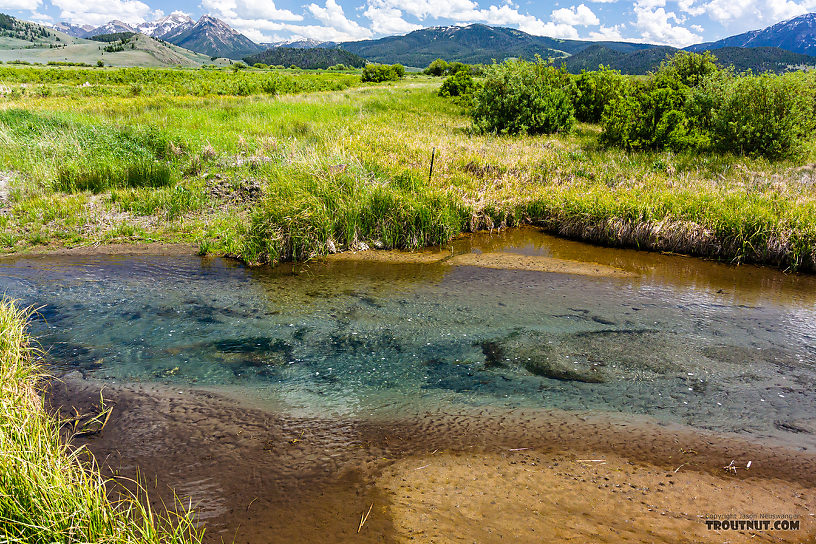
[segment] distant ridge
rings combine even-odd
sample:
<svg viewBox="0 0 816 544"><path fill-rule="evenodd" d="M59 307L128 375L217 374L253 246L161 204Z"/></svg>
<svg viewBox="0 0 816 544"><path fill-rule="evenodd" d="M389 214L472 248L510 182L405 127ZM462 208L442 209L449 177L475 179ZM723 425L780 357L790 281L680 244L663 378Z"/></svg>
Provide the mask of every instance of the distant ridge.
<svg viewBox="0 0 816 544"><path fill-rule="evenodd" d="M90 30L80 37L88 38L99 35L110 34L125 33L129 32L134 33L138 32L136 28L116 19L105 24Z"/></svg>
<svg viewBox="0 0 816 544"><path fill-rule="evenodd" d="M641 43L606 41L596 42L535 36L516 29L480 24L429 27L403 35L383 37L379 39L338 43L307 39L258 44L215 17L206 14L196 22L183 12L174 12L158 20L133 26L117 19L95 28L62 22L53 26L54 37L40 39L39 44L63 45L75 37L126 32L139 32L212 57L225 57L238 60L274 48L299 49L340 48L372 62L397 63L415 67L424 67L437 58L468 63L489 63L510 58L532 59L539 55L575 72L585 69L595 69L601 64L615 67L626 73L638 74L653 70L674 48ZM691 51L717 50L723 63L733 64L737 70L771 71L780 72L812 65L816 52L816 13L809 13L767 27L715 41L686 47ZM0 49L21 48L34 43L12 37L8 29L0 44ZM321 54L307 54L317 59Z"/></svg>
<svg viewBox="0 0 816 544"><path fill-rule="evenodd" d="M305 69L324 69L341 64L350 67L360 68L366 65L367 60L344 49L315 47L311 48L274 47L260 53L244 58L245 62L250 65L261 63L273 66L280 65L288 67L293 65Z"/></svg>
<svg viewBox="0 0 816 544"><path fill-rule="evenodd" d="M583 70L597 70L599 65L618 70L625 74L635 75L644 74L657 69L662 61L680 50L670 47L656 47L630 53L624 53L612 50L600 45L594 45L572 56L556 61L557 66L564 65L570 73L579 73ZM816 66L816 57L792 52L775 47L740 48L736 47L725 47L710 51L717 57L719 65L725 67L732 66L739 72L750 70L757 73L770 71L780 73L797 69Z"/></svg>
<svg viewBox="0 0 816 544"><path fill-rule="evenodd" d="M261 45L268 48L274 48L281 47L298 49L319 48L335 48L338 44L335 42L323 41L312 39L297 39L299 40L294 40L266 43L262 43Z"/></svg>
<svg viewBox="0 0 816 544"><path fill-rule="evenodd" d="M403 36L392 36L379 39L340 43L340 47L375 62L401 63L407 66L424 67L437 58L468 63L489 63L495 60L501 61L509 57L519 57L531 59L538 55L544 58L559 58L576 53L594 44L601 44L613 50L628 52L654 47L646 44L623 42L595 42L576 40L565 40L531 35L519 30L503 27L495 27L482 24L472 24L465 26L434 27L417 30Z"/></svg>
<svg viewBox="0 0 816 544"><path fill-rule="evenodd" d="M136 28L142 33L152 37L170 41L177 36L195 26L196 22L189 16L181 12L174 12L169 15L154 21L140 24Z"/></svg>

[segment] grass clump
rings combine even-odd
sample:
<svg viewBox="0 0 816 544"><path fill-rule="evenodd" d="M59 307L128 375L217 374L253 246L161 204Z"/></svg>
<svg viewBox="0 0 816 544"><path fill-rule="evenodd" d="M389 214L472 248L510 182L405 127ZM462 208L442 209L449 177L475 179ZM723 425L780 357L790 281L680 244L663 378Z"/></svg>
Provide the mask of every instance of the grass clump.
<svg viewBox="0 0 816 544"><path fill-rule="evenodd" d="M35 387L43 372L35 362L35 351L25 330L30 311L21 309L4 297L0 302L0 541L10 544L53 543L122 544L126 543L175 544L200 543L202 535L186 516L161 517L142 502L122 489L122 499L109 499L111 482L104 479L82 449L72 449L60 440L60 424L44 412Z"/></svg>
<svg viewBox="0 0 816 544"><path fill-rule="evenodd" d="M96 193L128 187L167 187L173 183L173 177L169 166L164 163L152 161L144 161L122 166L109 164L68 164L60 167L57 172L56 189L65 193L74 193L86 191Z"/></svg>
<svg viewBox="0 0 816 544"><path fill-rule="evenodd" d="M55 184L57 190L68 193L73 193L87 191L98 193L117 188L133 188L146 187L153 188L166 187L172 184L173 180L171 170L167 164L154 161L144 161L122 166L113 164L70 164L59 167Z"/></svg>
<svg viewBox="0 0 816 544"><path fill-rule="evenodd" d="M465 207L454 197L446 192L433 190L413 190L422 184L406 173L389 184L367 182L351 175L335 182L315 179L295 183L280 181L268 192L274 196L260 203L252 216L248 229L243 238L241 257L248 262L277 262L287 260L303 260L348 248L354 249L371 245L376 247L408 249L445 243L462 231L469 216Z"/></svg>

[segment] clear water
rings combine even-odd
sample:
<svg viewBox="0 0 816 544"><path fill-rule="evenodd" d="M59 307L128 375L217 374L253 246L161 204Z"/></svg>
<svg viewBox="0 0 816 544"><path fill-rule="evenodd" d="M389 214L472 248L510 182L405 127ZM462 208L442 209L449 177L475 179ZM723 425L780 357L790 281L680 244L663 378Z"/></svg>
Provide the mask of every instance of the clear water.
<svg viewBox="0 0 816 544"><path fill-rule="evenodd" d="M479 237L458 242L451 249L454 253L502 251L601 262L633 272L627 279L431 264L355 262L316 262L298 267L249 269L228 260L187 256L39 256L8 258L0 261L0 290L22 302L42 307L31 326L55 367L110 381L150 381L219 389L251 398L274 409L314 414L370 417L455 407L488 406L599 411L652 417L660 421L774 439L810 449L816 441L816 279L749 267L736 268L686 258L595 248L524 230L493 238Z"/></svg>

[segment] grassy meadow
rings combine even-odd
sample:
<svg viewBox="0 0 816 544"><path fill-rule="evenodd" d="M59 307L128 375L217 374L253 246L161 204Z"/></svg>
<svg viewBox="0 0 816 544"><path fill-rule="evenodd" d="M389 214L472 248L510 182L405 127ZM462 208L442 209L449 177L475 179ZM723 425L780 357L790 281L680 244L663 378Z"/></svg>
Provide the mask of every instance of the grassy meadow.
<svg viewBox="0 0 816 544"><path fill-rule="evenodd" d="M203 252L236 256L250 263L275 262L367 246L409 248L442 243L463 232L534 223L561 235L603 244L685 253L735 262L757 262L792 270L816 269L816 197L813 192L816 146L809 140L797 156L774 160L711 152L633 151L601 145L599 125L579 123L567 135L479 135L462 105L437 95L441 79L412 74L397 82L361 85L358 75L346 73L250 70L232 71L197 70L59 69L0 66L0 85L12 90L0 99L0 173L3 213L0 217L0 249L5 252L117 242L177 241L197 243ZM434 170L429 181L430 158L435 148Z"/></svg>

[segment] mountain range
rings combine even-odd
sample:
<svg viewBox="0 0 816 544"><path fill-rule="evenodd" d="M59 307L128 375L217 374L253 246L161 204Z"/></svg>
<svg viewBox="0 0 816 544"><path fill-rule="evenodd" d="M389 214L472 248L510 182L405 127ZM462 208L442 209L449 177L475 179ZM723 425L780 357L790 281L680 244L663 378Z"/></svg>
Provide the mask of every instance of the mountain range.
<svg viewBox="0 0 816 544"><path fill-rule="evenodd" d="M600 65L632 75L644 74L656 70L667 57L675 54L679 49L666 46L658 46L629 53L612 50L602 45L593 45L571 56L553 61L556 66L564 65L570 73L579 73L583 70L595 70ZM710 51L716 56L718 64L724 67L733 66L736 71L771 72L780 73L805 67L816 67L816 57L799 53L795 53L775 47L722 47ZM705 51L710 49L698 49L698 51Z"/></svg>
<svg viewBox="0 0 816 544"><path fill-rule="evenodd" d="M338 43L306 40L258 44L215 17L204 15L197 22L179 11L157 20L133 26L116 19L98 27L61 23L52 28L58 46L65 44L65 40L86 38L102 34L129 32L139 33L214 58L244 59L269 49L282 48L292 49L339 48L372 62L399 63L407 66L424 67L437 58L468 63L487 63L512 57L533 58L537 55L562 63L571 71L596 68L601 63L629 73L643 73L652 69L677 49L649 44L615 41L596 42L560 39L531 35L516 29L479 24L425 28L398 36L390 36L378 39ZM816 55L816 13L809 13L765 28L686 48L692 51L714 50L723 61L731 63L739 70L743 69L783 71L804 66L816 66L816 60L808 55ZM30 29L41 25L25 23L30 40L11 37L0 43L0 49L47 46L49 41Z"/></svg>
<svg viewBox="0 0 816 544"><path fill-rule="evenodd" d="M138 33L168 42L183 48L212 57L223 57L237 59L263 51L267 47L257 44L222 21L209 15L204 15L197 21L180 12L175 12L160 19L133 26L117 19L98 27L80 26L60 23L53 28L79 38L90 38L94 36L127 32Z"/></svg>

